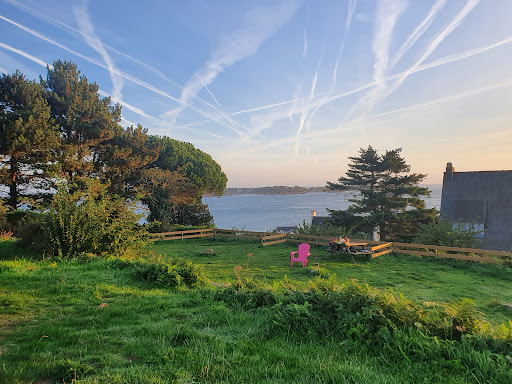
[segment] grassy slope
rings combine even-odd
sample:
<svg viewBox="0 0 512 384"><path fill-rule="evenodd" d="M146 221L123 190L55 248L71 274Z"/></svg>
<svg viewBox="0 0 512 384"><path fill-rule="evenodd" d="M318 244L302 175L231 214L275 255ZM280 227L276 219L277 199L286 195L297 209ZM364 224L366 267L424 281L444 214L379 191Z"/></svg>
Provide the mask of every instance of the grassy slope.
<svg viewBox="0 0 512 384"><path fill-rule="evenodd" d="M468 377L438 371L432 367L411 364L399 367L386 360L385 354L345 353L342 343L325 340L318 342L288 339L286 335L266 339L264 329L269 326L266 312L231 311L224 303L211 300L200 291L188 290L177 291L160 289L135 281L128 271L109 268L109 264L101 261L82 264L76 262L54 263L48 261L0 260L0 383L60 382L109 383L227 382L292 383L330 382L341 383L467 383ZM452 263L447 264L414 259L390 257L352 264L345 260L329 260L320 249L314 249L311 261L337 274L339 278L357 278L381 287L396 286L412 298L441 301L464 296L474 298L487 313L487 305L491 297L510 297L511 272L492 266L476 266L460 270ZM288 266L290 246L259 248L253 243L213 243L209 241L191 241L178 243L154 245L154 252L186 257L204 265L209 277L220 282L234 282L233 266L246 263L250 252L249 277L270 281L287 275L292 283L305 287L311 275L311 270ZM479 292L472 287L478 274L485 280L481 283L489 286L489 292ZM0 256L15 252L7 243L0 243ZM491 316L496 321L506 318L506 314L497 312ZM214 248L215 256L201 254L204 248ZM456 286L456 293L447 291ZM103 308L98 307L102 303L109 303Z"/></svg>
<svg viewBox="0 0 512 384"><path fill-rule="evenodd" d="M444 302L458 300L464 297L474 300L479 308L487 315L489 321L495 324L506 323L512 318L512 314L504 310L499 304L512 302L512 269L490 264L480 264L448 260L402 255L387 255L371 260L366 259L362 256L356 257L356 263L352 262L350 256L337 254L333 257L321 247L312 247L309 259L311 268L317 263L340 280L357 279L378 288L391 288L411 299L421 302L429 301ZM242 275L245 276L248 265L248 276L259 282L266 281L270 283L283 278L284 274L299 287L306 288L313 275L310 268L303 269L301 265L290 266L289 252L295 250L291 244L282 244L265 247L259 247L257 243L240 241L234 242L217 242L210 240L186 241L160 242L153 245L155 253L164 255L185 257L203 266L209 278L218 282L235 282L234 266L239 265L243 266ZM206 249L213 249L215 253L211 255L202 252Z"/></svg>

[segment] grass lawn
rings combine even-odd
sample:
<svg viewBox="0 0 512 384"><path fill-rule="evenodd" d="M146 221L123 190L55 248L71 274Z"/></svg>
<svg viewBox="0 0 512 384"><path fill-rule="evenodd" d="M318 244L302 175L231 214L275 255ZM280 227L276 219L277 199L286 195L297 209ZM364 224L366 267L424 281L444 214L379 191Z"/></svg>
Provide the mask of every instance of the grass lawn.
<svg viewBox="0 0 512 384"><path fill-rule="evenodd" d="M192 240L157 242L152 247L155 253L166 256L187 258L198 264L202 265L209 279L218 282L235 284L236 279L233 266L242 265L242 276L248 276L258 282L266 282L271 285L273 281L280 280L286 275L291 282L299 288L307 288L309 280L314 278L313 270L317 264L328 273L336 276L338 280L356 279L377 288L390 288L415 301L424 302L430 301L443 302L458 300L465 298L472 299L485 314L490 322L495 324L506 323L512 319L512 313L499 304L512 303L512 269L498 265L473 263L461 261L395 254L386 255L370 260L362 256L356 256L356 263L352 262L349 255L337 254L333 257L320 246L311 246L310 266L304 269L298 264L290 267L290 252L296 250L293 244L280 244L264 247L255 242L247 241L220 241L204 239L205 240ZM203 253L204 249L213 249L213 255Z"/></svg>
<svg viewBox="0 0 512 384"><path fill-rule="evenodd" d="M494 370L512 368L512 353L496 352L493 345L469 339L459 341L439 340L405 330L382 330L379 345L359 339L310 336L298 326L285 332L275 332L273 320L277 312L264 307L253 310L235 309L227 302L215 298L216 292L224 289L209 284L203 289L167 288L135 278L131 270L103 260L59 262L26 258L10 241L0 242L0 383L348 383L485 383L491 376L494 383L510 383L506 372L496 376ZM492 323L506 322L512 318L500 304L511 301L512 270L498 266L388 255L370 261L359 260L355 263L339 254L333 259L321 248L312 248L309 269L296 265L290 269L289 252L295 248L290 245L279 245L262 248L252 241L218 241L206 239L156 243L151 246L153 253L165 257L185 257L202 266L208 278L214 282L236 284L234 266L243 265L242 276L270 285L287 277L289 284L301 288L307 288L317 262L324 274L336 274L338 280L357 279L378 288L391 288L416 301L447 301L464 297L472 298ZM211 248L216 252L212 255L201 253ZM478 370L470 362L479 360ZM300 311L302 306L289 306Z"/></svg>

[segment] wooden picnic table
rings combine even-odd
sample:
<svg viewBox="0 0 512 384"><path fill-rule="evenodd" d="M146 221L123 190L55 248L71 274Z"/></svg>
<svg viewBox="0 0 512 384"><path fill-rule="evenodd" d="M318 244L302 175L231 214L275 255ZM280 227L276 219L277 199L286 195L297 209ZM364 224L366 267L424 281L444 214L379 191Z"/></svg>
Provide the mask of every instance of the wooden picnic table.
<svg viewBox="0 0 512 384"><path fill-rule="evenodd" d="M333 255L337 252L341 252L350 254L353 261L355 262L354 255L360 255L362 254L367 255L371 255L371 250L364 248L369 244L365 242L348 242L350 243L332 244L336 247L331 246L330 249L331 255Z"/></svg>

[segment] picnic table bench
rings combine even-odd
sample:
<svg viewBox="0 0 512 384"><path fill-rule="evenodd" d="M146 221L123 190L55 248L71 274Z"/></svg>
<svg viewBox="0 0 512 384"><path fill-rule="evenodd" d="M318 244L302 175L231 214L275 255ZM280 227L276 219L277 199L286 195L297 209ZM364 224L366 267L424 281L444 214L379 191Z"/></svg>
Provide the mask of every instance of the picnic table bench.
<svg viewBox="0 0 512 384"><path fill-rule="evenodd" d="M339 243L331 242L327 250L331 253L331 256L334 256L336 252L346 253L351 255L352 261L355 262L354 255L371 255L371 250L365 248L369 243L361 242L348 242L343 243Z"/></svg>

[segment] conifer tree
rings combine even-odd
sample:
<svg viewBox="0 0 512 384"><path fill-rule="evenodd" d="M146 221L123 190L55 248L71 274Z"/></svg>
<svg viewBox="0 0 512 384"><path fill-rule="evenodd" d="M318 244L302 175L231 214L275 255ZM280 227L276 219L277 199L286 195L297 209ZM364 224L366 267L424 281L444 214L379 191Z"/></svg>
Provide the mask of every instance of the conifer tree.
<svg viewBox="0 0 512 384"><path fill-rule="evenodd" d="M55 157L60 144L59 133L56 126L52 125L50 114L50 108L45 100L41 86L35 82L26 80L24 75L17 71L12 75L3 75L0 79L0 184L7 186L9 190L7 205L15 211L21 202L20 197L40 198L49 192L52 183L51 179L56 168Z"/></svg>
<svg viewBox="0 0 512 384"><path fill-rule="evenodd" d="M419 185L427 175L410 173L411 168L400 155L401 149L387 150L381 156L371 145L366 149L361 148L358 156L350 157L351 162L348 167L345 177L340 177L336 183L327 182L329 190L355 190L359 194L348 200L353 203L346 211L331 211L331 223L342 226L355 226L371 236L374 230L378 230L381 240L408 240L417 233L420 224L430 223L437 219L437 210L433 209L426 209L423 197L430 197L429 189Z"/></svg>
<svg viewBox="0 0 512 384"><path fill-rule="evenodd" d="M89 83L86 77L81 75L75 63L59 61L54 61L53 68L48 67L48 72L46 81L41 80L41 84L46 89L48 103L51 109L51 115L59 128L62 142L59 162L62 170L62 176L69 181L75 181L92 175L95 170L93 165L102 142L112 138L121 115L121 107L118 103L112 107L110 97L100 98L98 85L94 83Z"/></svg>
<svg viewBox="0 0 512 384"><path fill-rule="evenodd" d="M114 128L114 135L111 139L101 142L97 149L94 166L95 168L95 173L101 175L101 179L109 183L109 192L113 193L126 197L132 197L141 191L142 179L147 180L140 174L145 166L154 162L158 159L160 148L160 143L147 134L147 130L139 124L136 128L132 126L125 129L118 125Z"/></svg>

